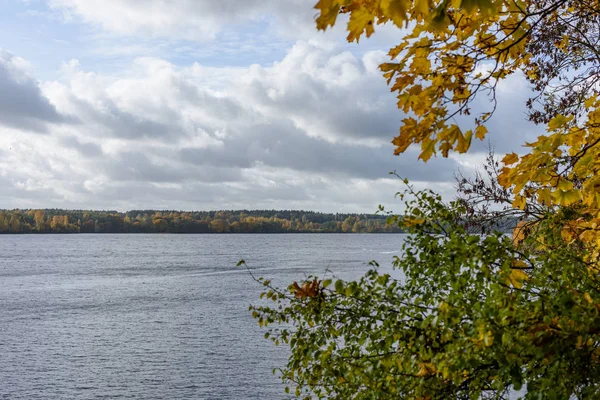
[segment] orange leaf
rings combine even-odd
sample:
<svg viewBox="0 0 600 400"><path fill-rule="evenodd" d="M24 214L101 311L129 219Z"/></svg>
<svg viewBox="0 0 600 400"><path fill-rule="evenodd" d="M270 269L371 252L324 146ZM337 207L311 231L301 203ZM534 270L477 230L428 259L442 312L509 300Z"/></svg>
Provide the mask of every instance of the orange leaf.
<svg viewBox="0 0 600 400"><path fill-rule="evenodd" d="M304 298L309 297L311 298L316 296L318 292L320 282L316 278L312 281L308 281L304 282L301 287L297 282L293 282L294 294L296 298Z"/></svg>

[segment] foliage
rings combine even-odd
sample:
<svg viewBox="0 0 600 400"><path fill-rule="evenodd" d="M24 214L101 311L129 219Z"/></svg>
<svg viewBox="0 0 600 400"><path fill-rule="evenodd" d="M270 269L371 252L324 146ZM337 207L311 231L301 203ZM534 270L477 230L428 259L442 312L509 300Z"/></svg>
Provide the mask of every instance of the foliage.
<svg viewBox="0 0 600 400"><path fill-rule="evenodd" d="M487 398L508 399L511 391L526 389L525 398L588 398L600 395L600 288L597 272L583 259L577 241L565 245L560 231L568 217L567 211L549 215L536 223L523 223L515 238L497 233L478 235L466 229L465 218L469 213L461 200L446 205L432 192L413 193L410 189L405 215L395 219L411 232L402 247L402 255L394 260L394 266L402 272L402 280L380 272L376 265L363 278L354 282L323 280L313 277L300 284L294 283L281 292L263 280L266 290L261 296L274 301L276 306L252 306L253 314L262 326L278 325L267 334L273 341L290 346L291 354L287 367L282 370L284 381L297 388L297 396L338 399L408 398L413 399L472 399Z"/></svg>
<svg viewBox="0 0 600 400"><path fill-rule="evenodd" d="M463 197L447 206L432 193L417 193L398 223L412 234L403 245L403 255L393 263L405 276L399 280L373 269L357 282L309 279L280 292L265 281L266 297L276 302L276 307L262 306L252 308L261 325L281 324L269 333L274 340L289 345L292 353L282 378L298 387L296 394L340 399L407 398L412 399L509 398L509 393L522 389L521 395L528 399L597 398L600 385L600 288L598 284L600 251L600 105L598 94L600 72L600 1L586 0L318 0L317 28L333 26L341 13L348 15L348 41L371 36L379 24L393 24L401 29L401 42L389 51L390 61L380 66L405 115L398 136L392 140L398 155L414 144L421 147L420 159L426 161L436 154L464 153L469 149L473 136L482 140L487 134L486 122L495 114L497 84L512 74L522 74L535 91L525 105L531 122L547 125L547 133L526 146L529 154L507 154L500 163L491 159L485 172L472 179L460 177L458 187ZM494 231L499 222L511 216L522 220L511 238ZM469 118L474 99L487 95L490 108Z"/></svg>
<svg viewBox="0 0 600 400"><path fill-rule="evenodd" d="M399 228L387 225L385 215L349 214L329 214L306 211L277 210L188 212L174 211L135 210L122 213L114 211L81 211L48 209L50 210L0 210L0 234L5 233L156 233L160 232L175 233L285 233L289 232L356 233L401 232Z"/></svg>
<svg viewBox="0 0 600 400"><path fill-rule="evenodd" d="M339 14L349 14L348 40L353 41L373 34L376 25L390 23L404 29L405 33L400 43L389 51L390 61L380 66L393 91L398 93L398 107L406 113L399 134L393 141L397 154L404 152L412 143L421 145L421 158L425 161L438 152L447 157L450 151L467 152L473 136L483 140L487 132L486 122L492 117L496 102L495 94L498 82L517 72L526 77L536 91L527 103L530 121L547 124L548 134L527 145L531 153L522 156L512 153L503 158L505 166L497 179L506 188L511 188L515 196L513 206L526 209L529 204L542 204L549 207L561 207L577 205L581 208L581 218L573 232L589 245L591 259L598 260L600 212L600 102L597 97L600 77L600 57L597 49L600 42L600 3L595 0L321 0L314 6L319 12L316 22L319 30L334 25ZM465 131L454 121L457 115L469 116L471 112L470 105L479 94L486 94L491 98L490 109L474 117L471 129Z"/></svg>
<svg viewBox="0 0 600 400"><path fill-rule="evenodd" d="M560 114L580 114L586 98L595 93L598 79L598 1L534 0L320 0L315 7L319 12L316 22L319 30L334 25L339 14L349 14L348 29L348 41L357 41L363 36L370 36L378 24L392 23L405 31L402 41L389 51L390 61L380 66L393 91L398 93L398 107L409 115L404 121L399 136L394 139L397 155L414 143L421 145L421 158L427 160L439 150L446 157L451 149L463 153L468 150L473 135L482 140L487 132L484 124L493 114L497 83L520 70L539 92L528 103L530 119L536 122L546 122ZM479 94L488 94L493 101L490 109L474 117L472 129L465 131L453 122L456 115L470 115L470 105Z"/></svg>

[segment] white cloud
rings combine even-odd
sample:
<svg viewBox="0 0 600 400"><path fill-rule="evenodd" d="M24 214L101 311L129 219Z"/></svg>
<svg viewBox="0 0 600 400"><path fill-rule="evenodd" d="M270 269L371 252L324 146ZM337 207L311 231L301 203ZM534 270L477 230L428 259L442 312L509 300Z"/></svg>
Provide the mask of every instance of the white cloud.
<svg viewBox="0 0 600 400"><path fill-rule="evenodd" d="M61 11L68 20L80 18L89 23L100 26L103 30L123 35L133 35L155 37L170 37L191 40L211 40L228 24L233 23L243 24L248 21L267 23L265 18L270 17L282 20L284 25L300 27L307 24L312 24L313 4L312 0L198 0L179 0L175 2L167 0L105 0L101 1L77 0L48 0L53 9Z"/></svg>
<svg viewBox="0 0 600 400"><path fill-rule="evenodd" d="M142 208L298 208L331 211L374 211L379 202L390 203L399 183L386 177L394 169L402 176L447 194L452 192L453 171L460 165L469 172L480 162L480 154L446 160L439 158L424 164L417 161L417 153L411 149L400 157L393 157L390 140L397 132L402 116L376 66L386 58L382 51L368 51L359 56L325 40L298 41L281 60L269 66L228 67L220 68L193 63L183 67L156 57L139 57L116 75L103 74L75 60L63 64L61 79L39 83L33 77L33 68L24 60L5 52L0 54L0 84L7 92L20 101L9 103L11 113L0 113L0 200L5 207ZM521 79L517 75L502 85L498 93L500 106L490 126L490 138L500 137L502 151L522 142L512 139L529 131L520 112L526 92ZM43 136L36 134L41 130L48 132Z"/></svg>
<svg viewBox="0 0 600 400"><path fill-rule="evenodd" d="M335 47L299 41L282 60L271 67L251 66L247 68L208 68L198 64L180 67L156 58L138 58L117 77L88 71L76 61L65 63L61 81L42 82L40 94L55 106L58 113L78 120L77 124L53 124L43 143L25 127L21 130L0 128L0 149L7 154L0 159L0 174L6 189L0 198L7 207L142 208L298 208L331 211L374 211L382 198L392 199L396 182L387 179L387 173L396 168L404 176L440 187L453 178L451 172L456 163L451 160L434 160L426 165L416 163L416 154L410 153L399 158L392 156L392 147L388 143L398 127L399 112L395 109L393 99L374 66L382 54L372 52L359 57ZM218 77L218 85L210 84L211 77Z"/></svg>
<svg viewBox="0 0 600 400"><path fill-rule="evenodd" d="M270 68L255 66L251 67L241 80L241 95L244 101L252 104L263 113L273 118L284 115L309 136L320 138L333 142L382 144L388 143L398 129L398 122L401 116L394 105L394 100L380 75L373 69L373 60L381 58L381 54L377 52L368 53L361 59L347 51L339 52L334 48L323 46L314 42L297 42L284 59Z"/></svg>
<svg viewBox="0 0 600 400"><path fill-rule="evenodd" d="M401 186L387 174L392 170L416 183L418 188L429 187L451 198L454 169L460 166L467 173L481 163L487 142L474 141L471 153L446 159L436 158L425 164L417 160L418 152L412 148L395 158L390 140L397 134L403 116L377 67L402 34L391 24L376 27L376 35L358 45L345 43L345 15L326 33L315 31L313 0L42 0L25 5L31 12L18 17L38 28L29 32L8 28L0 44L18 50L36 63L35 67L11 53L0 50L0 205L4 207L53 207L119 209L148 208L214 209L225 208L289 208L331 211L374 211L379 203L394 204L393 195ZM489 136L498 153L517 151L522 143L542 130L524 122L523 105L529 93L525 81L516 74L498 86L499 107L489 125ZM482 97L473 107L473 115L488 105ZM473 122L458 118L459 123Z"/></svg>
<svg viewBox="0 0 600 400"><path fill-rule="evenodd" d="M373 66L381 57L381 53L371 52L360 58L348 52L307 42L298 42L281 61L271 67L251 66L245 69L230 69L206 68L196 63L189 67L178 67L164 60L153 58L137 58L129 70L119 77L105 76L85 71L76 60L66 63L64 69L65 82L48 82L43 85L45 95L51 99L61 113L79 118L86 123L79 131L90 135L134 140L149 139L174 145L185 144L200 147L219 144L230 135L238 135L252 127L279 129L284 125L292 125L304 135L334 143L379 146L388 143L396 132L401 115L394 106L394 98ZM221 80L218 86L212 87L207 82L216 78Z"/></svg>

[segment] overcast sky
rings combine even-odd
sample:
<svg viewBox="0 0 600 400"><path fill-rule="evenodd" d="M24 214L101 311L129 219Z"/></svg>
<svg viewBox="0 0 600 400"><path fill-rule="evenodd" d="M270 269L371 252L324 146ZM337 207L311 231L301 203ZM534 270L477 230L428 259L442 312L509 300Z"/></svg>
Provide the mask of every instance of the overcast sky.
<svg viewBox="0 0 600 400"><path fill-rule="evenodd" d="M402 186L388 175L393 169L416 184L452 196L453 174L459 167L468 173L484 159L485 145L477 142L469 155L421 163L413 150L396 158L390 141L397 133L403 115L395 108L395 100L376 67L400 35L393 27L379 29L372 38L357 45L344 42L343 25L325 33L315 31L313 0L7 0L0 2L0 208L169 209L197 210L220 209L307 209L329 212L374 212L381 203L393 209L399 207L393 196ZM517 75L499 87L500 108L489 126L490 138L498 153L517 150L527 137L536 137L540 130L525 121L524 106L528 86Z"/></svg>

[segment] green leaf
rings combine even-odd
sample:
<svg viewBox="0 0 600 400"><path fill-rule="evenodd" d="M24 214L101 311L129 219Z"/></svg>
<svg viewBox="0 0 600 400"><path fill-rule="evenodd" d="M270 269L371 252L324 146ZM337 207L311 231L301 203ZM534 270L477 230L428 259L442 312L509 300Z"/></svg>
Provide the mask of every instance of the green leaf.
<svg viewBox="0 0 600 400"><path fill-rule="evenodd" d="M343 294L345 289L345 286L343 281L341 280L337 280L335 283L335 291L339 294Z"/></svg>

